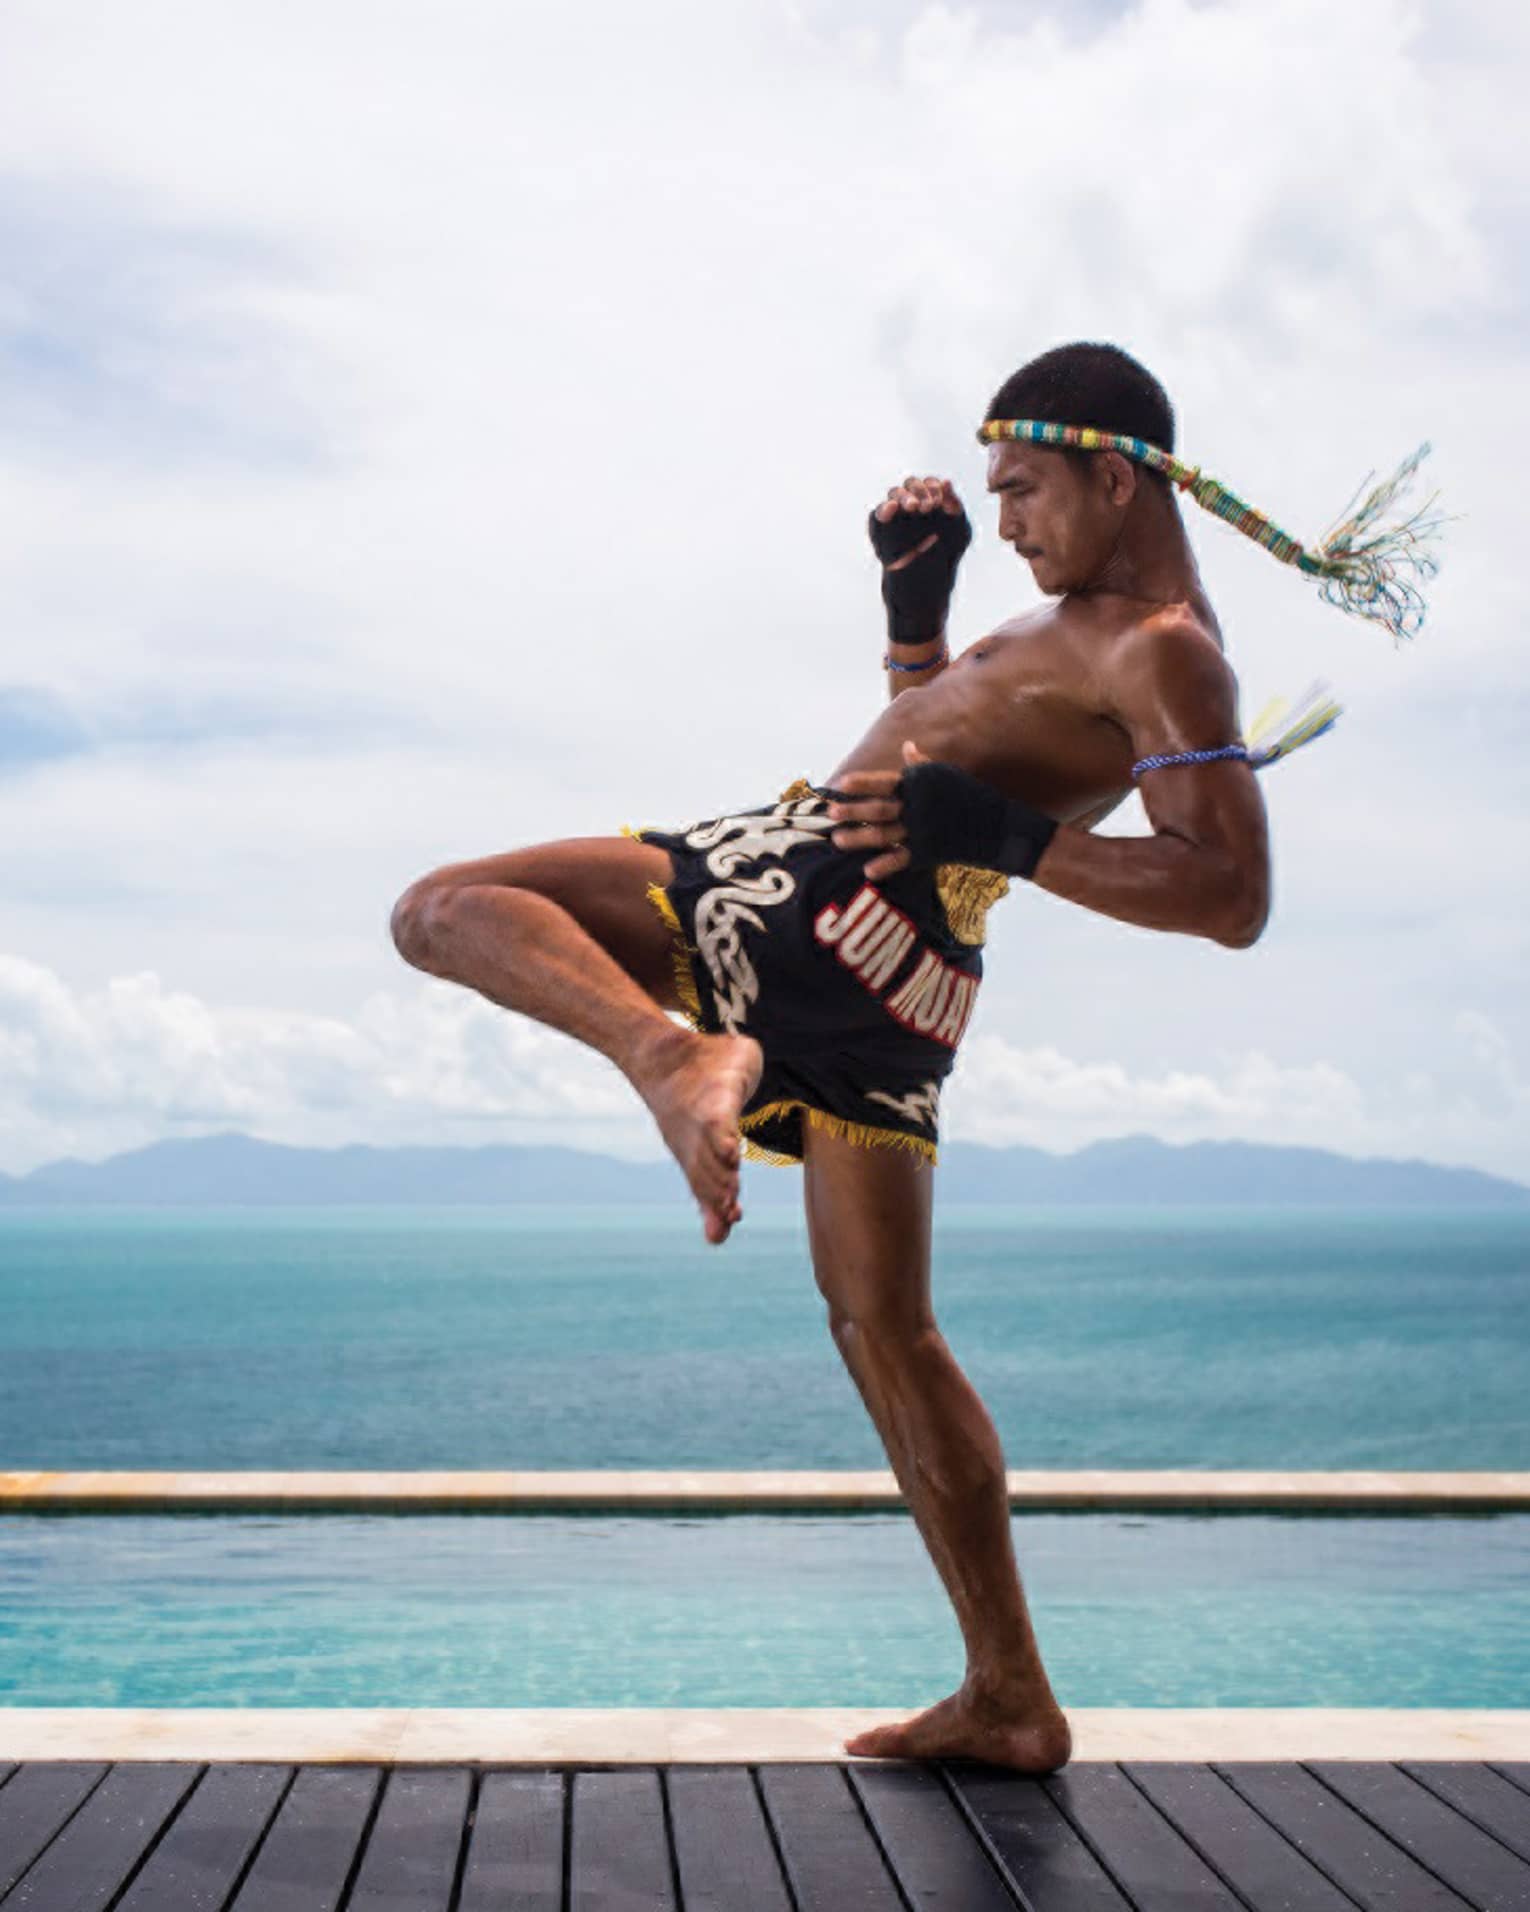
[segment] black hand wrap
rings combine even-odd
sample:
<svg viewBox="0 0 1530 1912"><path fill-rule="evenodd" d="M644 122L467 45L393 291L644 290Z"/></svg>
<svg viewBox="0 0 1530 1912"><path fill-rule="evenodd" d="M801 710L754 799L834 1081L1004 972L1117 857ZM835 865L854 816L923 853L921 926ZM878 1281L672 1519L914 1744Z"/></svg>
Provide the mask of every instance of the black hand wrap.
<svg viewBox="0 0 1530 1912"><path fill-rule="evenodd" d="M935 761L906 765L897 786L912 867L925 867L947 862L971 865L1029 879L1059 826L1056 821L1018 798L1006 798L1000 791L952 764Z"/></svg>
<svg viewBox="0 0 1530 1912"><path fill-rule="evenodd" d="M869 519L870 540L883 569L881 590L888 617L888 635L894 642L919 643L937 638L944 627L958 564L972 537L972 527L964 511L954 515L939 508L929 513L899 511L889 522L881 522L873 509ZM886 567L934 533L940 541L901 570L891 571Z"/></svg>

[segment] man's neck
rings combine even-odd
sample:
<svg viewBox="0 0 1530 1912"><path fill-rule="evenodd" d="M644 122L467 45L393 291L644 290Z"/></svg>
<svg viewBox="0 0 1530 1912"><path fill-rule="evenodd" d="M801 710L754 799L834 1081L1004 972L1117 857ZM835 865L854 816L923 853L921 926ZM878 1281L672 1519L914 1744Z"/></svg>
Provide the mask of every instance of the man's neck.
<svg viewBox="0 0 1530 1912"><path fill-rule="evenodd" d="M1124 516L1120 538L1108 559L1086 586L1067 595L1075 597L1115 594L1164 603L1177 602L1200 594L1202 584L1174 495L1150 486L1141 488Z"/></svg>

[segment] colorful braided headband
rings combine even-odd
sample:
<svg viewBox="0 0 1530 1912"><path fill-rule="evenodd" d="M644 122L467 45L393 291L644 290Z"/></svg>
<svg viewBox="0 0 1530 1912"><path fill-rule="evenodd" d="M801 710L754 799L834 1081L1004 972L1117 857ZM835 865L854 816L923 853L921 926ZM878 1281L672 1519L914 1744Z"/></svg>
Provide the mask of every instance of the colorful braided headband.
<svg viewBox="0 0 1530 1912"><path fill-rule="evenodd" d="M1032 420L988 420L978 430L980 443L1016 440L1087 450L1115 450L1166 475L1201 505L1284 561L1319 580L1322 599L1348 612L1382 623L1398 639L1417 635L1427 611L1422 594L1405 571L1425 580L1435 575L1440 561L1426 546L1448 519L1429 513L1435 493L1407 517L1388 527L1378 522L1409 483L1430 446L1426 441L1356 507L1352 498L1342 517L1313 550L1307 548L1213 477L1139 438L1091 427Z"/></svg>

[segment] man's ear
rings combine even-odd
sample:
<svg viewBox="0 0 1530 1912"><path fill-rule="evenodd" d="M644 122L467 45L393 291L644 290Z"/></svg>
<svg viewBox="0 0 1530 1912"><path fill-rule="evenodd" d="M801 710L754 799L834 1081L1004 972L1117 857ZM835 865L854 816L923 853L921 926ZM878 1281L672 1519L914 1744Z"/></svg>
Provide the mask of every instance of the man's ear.
<svg viewBox="0 0 1530 1912"><path fill-rule="evenodd" d="M1135 495L1138 483L1138 472L1135 464L1122 453L1115 451L1105 451L1096 455L1105 475L1103 480L1107 501L1119 508L1125 508Z"/></svg>

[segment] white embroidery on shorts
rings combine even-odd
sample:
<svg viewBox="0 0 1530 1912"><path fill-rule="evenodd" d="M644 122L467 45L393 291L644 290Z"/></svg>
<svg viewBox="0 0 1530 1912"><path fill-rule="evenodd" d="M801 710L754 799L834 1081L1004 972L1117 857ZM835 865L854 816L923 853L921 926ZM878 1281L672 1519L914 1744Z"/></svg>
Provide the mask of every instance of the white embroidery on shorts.
<svg viewBox="0 0 1530 1912"><path fill-rule="evenodd" d="M739 1034L759 993L759 979L736 929L741 920L762 931L765 925L754 907L778 905L796 893L796 879L782 864L762 872L703 892L695 905L696 944L711 976L719 1018L726 1031ZM705 852L706 867L713 876L729 877L746 863L765 857L779 857L796 845L818 841L837 824L823 813L799 815L803 800L781 804L768 814L723 817L691 829L683 836L687 846Z"/></svg>
<svg viewBox="0 0 1530 1912"><path fill-rule="evenodd" d="M865 1099L882 1103L909 1120L921 1123L933 1130L936 1125L940 1087L938 1081L931 1080L897 1098L885 1091L875 1090L863 1091Z"/></svg>
<svg viewBox="0 0 1530 1912"><path fill-rule="evenodd" d="M759 997L759 979L736 931L740 919L763 931L763 920L748 904L777 905L795 892L795 878L779 867L733 885L721 885L702 893L695 910L696 945L708 968L720 1021L730 1033L739 1033L747 1017L749 1005Z"/></svg>
<svg viewBox="0 0 1530 1912"><path fill-rule="evenodd" d="M705 859L710 874L719 877L731 876L742 864L766 856L780 856L798 844L822 840L823 835L839 826L825 814L798 815L799 803L784 803L768 814L723 817L689 830L683 838L688 847L707 852Z"/></svg>

